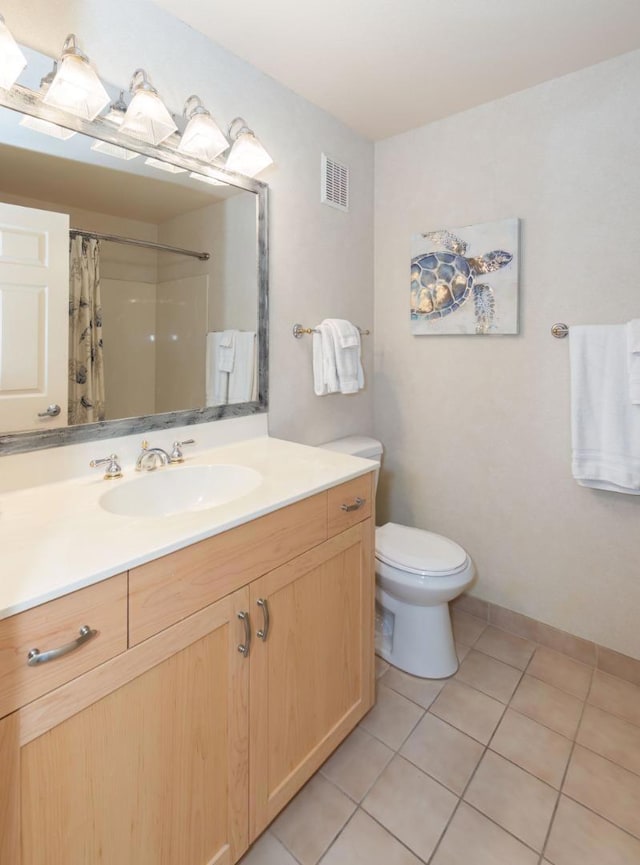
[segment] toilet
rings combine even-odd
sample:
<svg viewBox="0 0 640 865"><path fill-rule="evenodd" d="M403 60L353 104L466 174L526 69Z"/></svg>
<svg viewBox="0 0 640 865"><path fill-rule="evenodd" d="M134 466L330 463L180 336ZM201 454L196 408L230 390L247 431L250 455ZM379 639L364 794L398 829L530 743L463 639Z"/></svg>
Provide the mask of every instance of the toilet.
<svg viewBox="0 0 640 865"><path fill-rule="evenodd" d="M458 668L448 603L467 589L474 580L475 570L472 560L461 546L444 536L420 529L392 523L376 528L375 539L376 603L376 652L392 665L413 675L426 678L443 678L454 674ZM376 461L381 464L383 448L379 441L365 436L350 436L325 443L321 447ZM375 479L377 488L379 467Z"/></svg>

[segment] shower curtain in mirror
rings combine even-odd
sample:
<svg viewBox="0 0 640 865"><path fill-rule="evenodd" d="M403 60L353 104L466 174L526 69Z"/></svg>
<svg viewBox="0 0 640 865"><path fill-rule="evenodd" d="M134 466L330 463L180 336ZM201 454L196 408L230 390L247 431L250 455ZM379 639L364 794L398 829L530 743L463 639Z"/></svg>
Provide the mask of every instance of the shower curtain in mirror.
<svg viewBox="0 0 640 865"><path fill-rule="evenodd" d="M104 420L105 406L102 330L102 315L99 260L100 246L98 241L76 235L71 238L70 245L69 341L69 391L68 424L80 424Z"/></svg>

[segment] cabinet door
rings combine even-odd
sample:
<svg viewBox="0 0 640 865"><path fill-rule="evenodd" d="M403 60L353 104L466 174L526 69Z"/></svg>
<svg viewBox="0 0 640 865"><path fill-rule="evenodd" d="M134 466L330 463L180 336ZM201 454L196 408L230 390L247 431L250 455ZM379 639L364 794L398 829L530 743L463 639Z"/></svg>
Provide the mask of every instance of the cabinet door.
<svg viewBox="0 0 640 865"><path fill-rule="evenodd" d="M8 767L7 784L0 780L0 803L5 811L0 840L0 862L15 865L214 865L230 865L240 857L248 842L248 659L237 651L244 632L237 613L247 609L249 592L244 588L24 708L0 722L0 760Z"/></svg>
<svg viewBox="0 0 640 865"><path fill-rule="evenodd" d="M250 834L253 841L371 707L374 695L373 668L373 618L374 614L373 523L368 519L252 583L250 608L254 629L265 630L261 602L267 604L269 623L266 639L255 638L251 656L250 755Z"/></svg>

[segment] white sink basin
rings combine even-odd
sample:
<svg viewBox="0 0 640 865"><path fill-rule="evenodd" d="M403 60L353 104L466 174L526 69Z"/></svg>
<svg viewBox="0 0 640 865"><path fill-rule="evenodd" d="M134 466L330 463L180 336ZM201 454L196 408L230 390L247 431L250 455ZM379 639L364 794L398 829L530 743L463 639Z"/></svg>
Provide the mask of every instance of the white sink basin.
<svg viewBox="0 0 640 865"><path fill-rule="evenodd" d="M104 510L121 516L138 517L163 517L202 510L230 502L245 495L257 487L262 482L262 476L257 470L237 465L221 464L206 466L169 466L125 483L114 481L114 486L100 497L99 504Z"/></svg>

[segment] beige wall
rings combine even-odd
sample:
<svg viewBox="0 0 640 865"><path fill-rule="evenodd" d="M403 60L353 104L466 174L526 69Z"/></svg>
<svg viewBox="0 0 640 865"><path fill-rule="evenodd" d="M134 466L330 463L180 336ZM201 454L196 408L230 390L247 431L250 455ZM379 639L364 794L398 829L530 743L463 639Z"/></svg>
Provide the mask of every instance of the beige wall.
<svg viewBox="0 0 640 865"><path fill-rule="evenodd" d="M353 432L371 432L373 424L372 341L366 341L365 364L369 384L363 393L353 396L314 397L312 384L310 339L294 341L290 329L297 320L310 325L327 316L351 318L364 327L371 326L373 311L373 145L294 93L186 26L151 3L122 0L5 0L2 11L17 40L56 57L67 34L74 31L105 80L127 87L134 69L144 65L170 109L180 114L187 96L196 92L223 124L242 114L273 156L276 164L261 176L271 187L270 222L271 263L270 428L272 435L313 443ZM323 150L351 167L351 212L347 215L319 203L320 156Z"/></svg>
<svg viewBox="0 0 640 865"><path fill-rule="evenodd" d="M569 342L551 338L551 324L618 323L640 315L637 242L640 237L640 105L637 95L640 78L640 51L379 143L376 147L376 432L387 447L379 502L382 518L429 528L457 539L473 555L480 576L474 594L636 657L640 657L640 498L580 488L570 477ZM483 222L511 216L522 217L520 337L411 337L408 320L410 235L423 230Z"/></svg>

